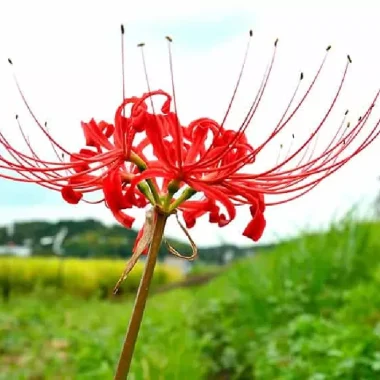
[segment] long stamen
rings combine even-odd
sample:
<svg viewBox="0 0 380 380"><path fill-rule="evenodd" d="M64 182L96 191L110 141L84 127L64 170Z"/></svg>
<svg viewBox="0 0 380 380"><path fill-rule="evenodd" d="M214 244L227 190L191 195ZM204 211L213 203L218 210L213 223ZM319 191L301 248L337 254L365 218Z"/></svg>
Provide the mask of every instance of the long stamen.
<svg viewBox="0 0 380 380"><path fill-rule="evenodd" d="M144 73L148 90L149 93L153 92L151 90L148 74L145 56L144 49L145 43L142 42L137 45L141 50L141 54L143 65ZM155 114L155 111L153 101L151 95L149 98L151 105L153 114Z"/></svg>
<svg viewBox="0 0 380 380"><path fill-rule="evenodd" d="M245 166L247 161L248 162L262 150L267 144L270 141L284 129L285 127L295 115L310 93L316 82L323 68L327 58L328 53L332 47L328 45L325 56L316 74L304 95L291 113L287 118L282 124L278 124L271 134L269 136L255 151L255 152L247 156L246 160L241 160L238 170ZM277 170L281 166L285 164L289 161L307 146L307 141L305 144L285 161L269 170L268 173ZM308 141L313 138L318 131L322 126L327 118L328 114L330 113L332 108L330 108L328 113L325 116L322 122L309 138ZM347 73L348 68L350 61L349 61L346 66L340 86L337 95L339 94ZM332 105L333 107L337 99L337 96L336 96ZM230 166L233 167L232 163Z"/></svg>
<svg viewBox="0 0 380 380"><path fill-rule="evenodd" d="M57 148L51 140L49 140L49 142L53 150L55 155L60 163L64 163L64 158L65 154L63 153L60 155ZM44 127L46 131L50 136L51 134L50 130L49 132L48 124L46 121L44 124Z"/></svg>
<svg viewBox="0 0 380 380"><path fill-rule="evenodd" d="M121 24L121 59L122 63L121 67L122 73L122 103L124 103L125 97L125 60L124 35L125 31L124 26L125 25ZM125 138L123 135L122 142L122 146L124 153L126 149L126 143ZM123 108L122 113L123 120L124 122L125 114L125 108ZM124 129L123 132L124 134Z"/></svg>
<svg viewBox="0 0 380 380"><path fill-rule="evenodd" d="M32 155L33 163L38 168L42 167L39 165L41 165L46 168L48 168L48 164L41 160L37 153L36 152L33 148L28 137L25 133L21 125L18 115L16 115L16 119L19 129L24 141L26 144L29 150ZM63 160L59 155L57 151L55 145L50 142L54 152L58 160L63 164ZM51 173L45 173L46 176L52 178L57 178L58 174L54 172L49 172ZM32 165L29 159L23 158L22 161L23 161L30 166ZM69 170L65 170L66 175L70 175L75 173L74 172L68 169ZM34 175L38 178L42 179L43 178L39 177L34 173ZM45 121L45 126L47 129L47 124Z"/></svg>
<svg viewBox="0 0 380 380"><path fill-rule="evenodd" d="M57 142L45 129L41 123L33 112L29 104L26 99L25 95L22 91L17 78L15 72L13 72L13 78L15 82L16 86L24 104L28 110L29 113L39 128L48 139L53 144L66 154L70 155L70 152ZM8 60L9 64L13 66L13 62L9 57Z"/></svg>
<svg viewBox="0 0 380 380"><path fill-rule="evenodd" d="M122 64L121 68L122 72L122 91L123 103L125 99L125 57L124 40L124 36L125 30L123 24L121 24L121 54Z"/></svg>
<svg viewBox="0 0 380 380"><path fill-rule="evenodd" d="M342 132L343 127L345 124L348 112L350 111L346 110L344 114L344 116L340 125L337 131L334 136L331 140L328 145L324 150L321 156L325 155L330 149L337 139L338 143L343 137L345 133L344 129ZM311 151L306 160L307 163L312 165L313 165L313 161L312 161L314 153L315 150L317 145L319 136L321 134L317 134L315 139L314 140L313 146L310 144L308 144L307 148L301 158L296 165L296 167L300 168L303 163L308 152L311 146L312 146Z"/></svg>
<svg viewBox="0 0 380 380"><path fill-rule="evenodd" d="M297 105L285 121L283 123L283 117L269 136L256 150L257 155L266 145L266 144L282 131L285 127L293 118L302 105L306 100L314 86L321 73L327 59L329 52L331 49L331 44L326 48L326 52L317 72L305 93ZM303 80L303 73L301 73L300 80Z"/></svg>
<svg viewBox="0 0 380 380"><path fill-rule="evenodd" d="M231 98L222 122L221 127L222 129L224 125L231 109L239 87L242 77L246 63L248 55L250 48L251 40L253 35L253 31L251 29L249 32L249 37L246 48L244 56L243 61L239 74L238 79L235 86L232 97Z"/></svg>
<svg viewBox="0 0 380 380"><path fill-rule="evenodd" d="M278 125L265 141L253 153L249 154L246 158L242 158L236 162L230 163L219 168L220 170L225 169L226 171L223 175L223 177L227 177L233 169L235 173L242 168L263 149L265 145L277 135L289 122L294 116L301 106L309 94L321 72L327 57L327 55L332 46L329 46L326 50L325 56L312 82L304 95L295 108L284 122L280 125ZM339 87L337 92L328 110L320 123L307 140L299 149L282 162L264 173L259 173L261 174L251 176L252 179L262 177L263 175L267 175L274 172L291 160L305 149L308 144L316 135L325 123L326 120L335 105L344 83L350 63L352 62L351 58L347 55L347 62ZM205 173L214 171L214 168L206 169L201 170Z"/></svg>
<svg viewBox="0 0 380 380"><path fill-rule="evenodd" d="M222 131L227 118L229 114L236 96L238 89L239 88L244 71L250 48L251 40L253 33L251 29L249 32L249 39L247 43L245 52L242 65L239 74L238 79L235 85L234 90L221 124L220 124L216 133L214 137L215 138L219 137ZM213 147L212 143L207 149L197 164L197 166L204 165L208 166L212 160L206 160L209 154ZM190 164L189 167L190 168L194 166L194 164ZM261 84L259 92L261 91L262 86Z"/></svg>
<svg viewBox="0 0 380 380"><path fill-rule="evenodd" d="M245 117L243 122L240 126L238 130L232 140L228 145L228 146L221 155L212 159L205 160L201 163L197 163L197 167L205 167L209 166L215 162L220 160L228 154L234 148L236 144L249 126L255 114L262 99L268 83L273 67L276 55L278 39L274 42L274 49L271 60L265 73L263 77L258 91ZM205 157L210 148L203 157L204 160L207 157Z"/></svg>
<svg viewBox="0 0 380 380"><path fill-rule="evenodd" d="M308 144L312 141L324 125L328 117L332 111L336 103L341 91L347 74L348 68L351 62L352 61L348 60L346 67L339 86L335 96L328 110L319 124L311 134L307 140L303 143L299 149L298 149L290 156L281 163L275 167L262 174L267 174L271 173L279 168L283 166L290 161L306 148Z"/></svg>
<svg viewBox="0 0 380 380"><path fill-rule="evenodd" d="M174 80L174 76L173 63L171 45L173 41L169 35L165 37L168 42L169 63L171 80L173 99L174 109L176 116L176 135L177 133L176 140L176 146L178 161L179 168L182 169L183 159L182 149L183 139L183 132L181 127L179 123L178 109L177 107L175 87Z"/></svg>
<svg viewBox="0 0 380 380"><path fill-rule="evenodd" d="M309 187L312 188L318 182L335 172L352 158L373 142L376 137L380 134L379 126L380 120L377 122L365 139L354 151L347 156L339 160L338 159L341 155L356 138L361 131L368 120L371 113L374 107L374 103L379 95L379 91L373 102L362 118L359 118L357 125L348 133L344 132L335 145L330 149L325 151L318 157L298 168L294 168L277 174L265 175L261 178L252 179L245 175L236 175L231 177L232 181L250 179L250 188L255 187L259 191L263 191L268 194L278 194L289 193ZM317 175L322 174L319 178L300 187L293 187L298 183L302 182L312 175ZM280 201L272 204L284 203L286 201ZM289 201L298 197L298 196L285 200ZM318 166L313 165L317 162Z"/></svg>
<svg viewBox="0 0 380 380"><path fill-rule="evenodd" d="M339 160L340 156L348 147L358 135L368 120L373 108L373 103L363 117L359 119L357 125L347 134L343 134L337 143L328 153L324 152L312 162L316 162L322 159L324 160L316 167L309 167L297 174L286 174L283 172L278 175L263 178L262 180L274 182L273 185L269 184L269 186L256 180L254 186L259 186L268 194L283 194L293 192L307 188L311 189L316 184L336 171L345 164L352 158L373 142L380 132L378 129L380 119L375 125L364 141L351 153L347 156ZM294 186L312 175L320 175L320 177L313 181L297 187ZM287 202L299 196L294 196L286 200ZM273 204L283 203L286 201L282 200ZM297 168L286 172L290 173L298 169ZM339 149L338 153L333 151ZM308 190L301 193L304 194ZM376 100L378 95L377 93ZM308 166L309 164L304 165Z"/></svg>

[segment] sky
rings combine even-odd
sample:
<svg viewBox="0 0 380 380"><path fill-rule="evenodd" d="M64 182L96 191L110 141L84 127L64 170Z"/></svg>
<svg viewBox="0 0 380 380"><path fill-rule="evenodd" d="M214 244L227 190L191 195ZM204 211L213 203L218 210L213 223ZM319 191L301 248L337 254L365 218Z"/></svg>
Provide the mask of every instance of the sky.
<svg viewBox="0 0 380 380"><path fill-rule="evenodd" d="M253 146L267 135L281 116L302 71L305 75L303 91L313 77L324 55L325 47L332 45L326 67L315 91L294 123L273 147L268 147L267 152L254 170L276 162L280 143L287 149L293 132L299 140L312 131L330 104L338 86L349 53L353 60L343 93L321 139L327 142L338 126L345 110L350 109L349 116L354 122L369 105L380 85L380 31L377 16L379 10L372 1L348 1L344 2L310 1L264 1L149 1L139 2L117 1L48 1L4 0L0 6L0 129L15 145L22 146L14 116L16 112L35 149L43 154L47 149L46 144L22 103L12 76L14 71L30 104L40 119L48 121L52 134L64 145L74 150L84 144L79 122L93 118L111 121L121 98L120 23L125 24L126 64L126 90L129 95L143 93L146 89L140 53L136 46L139 42L146 42L145 50L151 87L170 90L170 76L165 35L173 37L174 70L179 114L183 123L206 116L220 121L224 114L241 66L249 30L254 32L242 85L227 124L228 128L237 128L250 104L271 56L275 39L279 38L276 62L267 93L247 134ZM267 226L261 242L265 243L295 234L301 230L323 228L356 205L365 213L380 187L378 181L380 139L337 173L302 198L286 204L268 208L266 212ZM72 206L65 203L58 194L33 185L0 180L0 225L22 220L94 217L108 223L114 222L111 213L102 205L86 205ZM241 234L249 219L248 210L242 210L234 222L222 229L208 223L207 218L200 221L190 232L199 245L233 242L240 245L251 244ZM167 226L167 235L182 238L182 233L173 220ZM144 219L144 212L137 212L136 227L140 227ZM380 116L380 104L375 110L372 126ZM6 60L10 57L14 63L12 69Z"/></svg>

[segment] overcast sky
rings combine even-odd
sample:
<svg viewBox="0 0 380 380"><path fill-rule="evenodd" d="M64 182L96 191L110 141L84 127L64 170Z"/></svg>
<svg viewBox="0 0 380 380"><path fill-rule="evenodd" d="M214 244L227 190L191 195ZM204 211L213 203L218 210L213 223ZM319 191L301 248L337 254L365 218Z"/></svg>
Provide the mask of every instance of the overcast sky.
<svg viewBox="0 0 380 380"><path fill-rule="evenodd" d="M338 86L349 53L353 60L343 94L328 125L325 140L337 128L344 112L348 107L353 121L364 111L380 86L380 27L378 21L379 8L374 1L329 2L325 1L286 1L286 8L281 1L140 1L28 1L2 0L0 6L0 128L16 144L20 143L14 116L17 112L37 151L44 153L46 142L37 131L17 93L7 58L13 58L15 71L32 108L41 120L48 121L52 132L62 144L77 150L83 142L79 121L93 118L111 121L121 98L121 67L119 25L124 22L126 30L126 87L128 95L138 95L146 90L140 55L135 44L145 41L149 75L152 88L170 89L166 35L172 36L179 113L184 124L197 117L210 117L220 121L224 113L240 68L249 28L255 31L243 84L227 126L236 129L247 109L271 55L274 39L280 39L276 64L264 102L248 132L251 144L255 146L268 134L279 118L296 84L300 71L305 73L305 88L323 58L325 47L333 45L326 68L313 95L298 118L279 142L286 147L293 132L299 138L310 133L327 109ZM272 207L266 211L267 226L262 243L293 234L302 229L322 227L357 203L365 210L378 191L380 140L303 198L285 205ZM109 223L113 221L112 214L103 206L82 205L72 206L64 203L59 194L34 186L0 180L0 224L35 218L49 219L95 217ZM220 229L201 220L191 232L198 244L218 244L221 240L244 244L249 243L241 234L248 220L248 212L243 211L227 228ZM278 152L278 145L267 150L265 161L275 164ZM173 220L167 228L167 234L182 237ZM135 227L141 226L144 215L140 212ZM375 116L380 117L380 104L375 111ZM261 168L268 162L261 162Z"/></svg>

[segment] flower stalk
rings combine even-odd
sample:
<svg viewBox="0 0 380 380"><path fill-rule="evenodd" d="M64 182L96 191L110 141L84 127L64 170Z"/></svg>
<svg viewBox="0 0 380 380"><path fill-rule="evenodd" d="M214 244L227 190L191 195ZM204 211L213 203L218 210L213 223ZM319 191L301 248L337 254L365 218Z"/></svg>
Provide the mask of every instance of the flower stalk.
<svg viewBox="0 0 380 380"><path fill-rule="evenodd" d="M155 208L154 212L156 213L155 218L156 222L154 228L153 235L144 271L139 286L135 301L124 342L122 348L114 379L117 380L124 380L127 378L130 368L136 342L140 328L146 304L159 250L161 244L168 215Z"/></svg>

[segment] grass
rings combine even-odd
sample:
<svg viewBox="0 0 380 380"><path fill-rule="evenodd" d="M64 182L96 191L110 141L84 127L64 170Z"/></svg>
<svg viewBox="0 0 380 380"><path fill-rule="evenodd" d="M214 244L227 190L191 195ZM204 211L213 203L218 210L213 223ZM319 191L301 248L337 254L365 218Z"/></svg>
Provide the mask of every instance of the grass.
<svg viewBox="0 0 380 380"><path fill-rule="evenodd" d="M321 380L326 379L380 379L380 239L380 225L373 223L357 223L347 220L333 226L324 234L304 234L298 239L283 244L271 253L261 254L232 265L230 269L205 286L176 290L154 296L150 299L137 347L130 379L241 379ZM31 296L16 296L0 309L0 379L111 379L131 309L131 302L80 298L68 296L57 299L55 292L51 289Z"/></svg>

